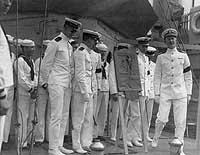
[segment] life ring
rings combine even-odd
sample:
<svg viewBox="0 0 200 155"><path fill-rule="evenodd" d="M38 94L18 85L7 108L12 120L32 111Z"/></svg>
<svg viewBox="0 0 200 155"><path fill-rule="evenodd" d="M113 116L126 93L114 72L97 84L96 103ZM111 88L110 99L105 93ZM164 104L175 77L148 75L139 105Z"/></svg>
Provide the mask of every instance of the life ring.
<svg viewBox="0 0 200 155"><path fill-rule="evenodd" d="M198 34L200 33L200 28L197 28L197 21L200 17L200 12L196 12L193 16L191 20L191 28L193 32L193 33Z"/></svg>

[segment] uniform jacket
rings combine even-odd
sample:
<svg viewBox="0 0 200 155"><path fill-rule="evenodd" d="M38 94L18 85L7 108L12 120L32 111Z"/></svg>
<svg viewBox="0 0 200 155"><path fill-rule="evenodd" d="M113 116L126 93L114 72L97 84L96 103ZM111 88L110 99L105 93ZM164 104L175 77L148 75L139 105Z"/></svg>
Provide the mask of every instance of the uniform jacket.
<svg viewBox="0 0 200 155"><path fill-rule="evenodd" d="M155 97L154 92L154 77L155 63L151 61L149 61L149 76L148 74L149 80L149 88L148 97L150 98L154 98Z"/></svg>
<svg viewBox="0 0 200 155"><path fill-rule="evenodd" d="M74 67L72 55L72 47L69 42L69 39L62 33L54 39L49 43L47 48L45 52L45 55L42 61L41 70L42 79L44 83L62 85L60 86L67 87L71 87L71 80L74 72L73 67Z"/></svg>
<svg viewBox="0 0 200 155"><path fill-rule="evenodd" d="M167 49L166 53L159 55L157 59L154 76L154 81L155 95L160 95L160 97L164 97L168 99L178 99L182 98L187 97L187 94L192 94L192 74L190 68L190 62L188 57L187 54L179 52L176 48L172 49Z"/></svg>
<svg viewBox="0 0 200 155"><path fill-rule="evenodd" d="M148 95L150 87L149 78L149 58L138 49L138 51L136 51L137 53L138 62L139 70L141 85L142 91L142 95L144 96L148 96L149 94Z"/></svg>
<svg viewBox="0 0 200 155"><path fill-rule="evenodd" d="M12 63L10 55L10 52L7 40L1 26L0 27L0 66L1 70L0 75L1 73L0 77L1 76L4 82L4 87L8 87L13 85L13 70Z"/></svg>
<svg viewBox="0 0 200 155"><path fill-rule="evenodd" d="M101 75L102 77L101 70L101 56L100 54L95 52L96 51L91 50L90 53L90 55L92 63L92 90L93 92L97 92L97 89L101 89Z"/></svg>
<svg viewBox="0 0 200 155"><path fill-rule="evenodd" d="M82 93L83 94L91 94L92 92L92 62L90 56L89 50L90 52L90 50L85 44L81 43L80 47L74 52L74 55L75 73L73 81L73 91Z"/></svg>
<svg viewBox="0 0 200 155"><path fill-rule="evenodd" d="M24 95L29 95L29 91L32 87L32 89L37 86L37 77L35 73L34 76L34 80L31 79L31 69L30 67L24 59L23 57L19 57L18 60L18 87L20 90L19 89L19 94ZM17 67L16 64L17 66L17 61L14 62L15 71L17 70L16 67ZM35 72L35 66L33 60L31 60L33 64L34 74ZM16 71L15 73L17 74Z"/></svg>

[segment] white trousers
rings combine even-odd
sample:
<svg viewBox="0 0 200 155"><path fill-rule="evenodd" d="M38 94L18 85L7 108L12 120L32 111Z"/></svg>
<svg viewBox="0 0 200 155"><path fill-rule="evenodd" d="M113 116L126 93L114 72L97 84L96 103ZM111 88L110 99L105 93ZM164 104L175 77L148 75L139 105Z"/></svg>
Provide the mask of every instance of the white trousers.
<svg viewBox="0 0 200 155"><path fill-rule="evenodd" d="M111 137L116 138L117 130L118 121L119 117L119 105L118 101L116 101L110 100L111 110L111 122L110 120L111 124Z"/></svg>
<svg viewBox="0 0 200 155"><path fill-rule="evenodd" d="M73 94L72 111L72 122L73 126L72 135L72 141L73 149L77 150L78 149L82 148L82 146L86 146L89 147L92 143L92 138L93 132L91 131L93 127L91 122L93 121L93 110L92 95L89 97L91 97L90 102L83 102L83 96L82 94L78 92L74 92Z"/></svg>
<svg viewBox="0 0 200 155"><path fill-rule="evenodd" d="M35 141L38 142L43 142L45 137L45 128L46 116L47 108L48 98L48 94L47 90L43 89L45 88L39 87L38 90L38 99L37 103L38 109L37 108L38 112L38 123L36 127Z"/></svg>
<svg viewBox="0 0 200 155"><path fill-rule="evenodd" d="M7 111L7 115L6 115L5 120L4 133L3 140L6 144L8 142L9 134L10 134L11 120L13 112L13 105L14 99L13 101L14 97L14 86L12 86L8 88L7 97L7 102L9 102L10 106L9 110Z"/></svg>
<svg viewBox="0 0 200 155"><path fill-rule="evenodd" d="M32 128L32 123L34 112L34 101L32 100L31 99L29 95L19 95L18 102L18 122L20 123L19 132L20 140L22 136L22 143L24 143L23 147L28 145L26 144L30 142L30 137L29 137L26 142L25 140L27 137L27 136L30 132ZM19 90L20 92L20 89Z"/></svg>
<svg viewBox="0 0 200 155"><path fill-rule="evenodd" d="M66 124L68 120L69 114L69 108L71 97L71 88L66 88L62 86L56 85L51 85L51 83L48 87L49 95L49 99L50 103L51 111L49 126L49 152L57 152L59 146L63 146L64 136L65 132Z"/></svg>
<svg viewBox="0 0 200 155"><path fill-rule="evenodd" d="M152 114L154 102L154 100L155 99L151 98L147 101L149 102L146 104L147 120L146 124L147 132L147 136L149 136L149 129L151 124Z"/></svg>
<svg viewBox="0 0 200 155"><path fill-rule="evenodd" d="M171 106L172 104L173 106L174 119L175 125L175 137L178 137L180 141L184 142L182 141L184 140L184 136L186 125L187 107L187 98L175 99L170 99L160 98L160 102L159 109L157 115L157 119L162 122L164 123L168 122L168 118Z"/></svg>
<svg viewBox="0 0 200 155"><path fill-rule="evenodd" d="M141 117L139 104L139 100L138 99L133 101L129 100L128 103L129 101L129 115L128 119L127 136L127 140L130 141L135 140L133 139L141 138Z"/></svg>
<svg viewBox="0 0 200 155"><path fill-rule="evenodd" d="M7 116L3 115L5 116L0 116L0 153L1 155L1 150L3 139L4 126L5 122L5 117Z"/></svg>
<svg viewBox="0 0 200 155"><path fill-rule="evenodd" d="M104 136L104 131L106 123L108 110L109 93L108 91L101 91L99 94L99 95L97 99L97 109L96 107L97 111L96 112L97 116L97 120L98 132L98 136Z"/></svg>

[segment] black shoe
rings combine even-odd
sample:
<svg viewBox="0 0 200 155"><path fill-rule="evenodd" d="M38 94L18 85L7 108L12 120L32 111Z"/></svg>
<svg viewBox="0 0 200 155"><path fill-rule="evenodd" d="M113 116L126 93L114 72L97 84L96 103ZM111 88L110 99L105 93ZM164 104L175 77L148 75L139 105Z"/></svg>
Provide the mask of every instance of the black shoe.
<svg viewBox="0 0 200 155"><path fill-rule="evenodd" d="M101 141L105 141L105 138L102 136L98 136L97 140L98 139Z"/></svg>

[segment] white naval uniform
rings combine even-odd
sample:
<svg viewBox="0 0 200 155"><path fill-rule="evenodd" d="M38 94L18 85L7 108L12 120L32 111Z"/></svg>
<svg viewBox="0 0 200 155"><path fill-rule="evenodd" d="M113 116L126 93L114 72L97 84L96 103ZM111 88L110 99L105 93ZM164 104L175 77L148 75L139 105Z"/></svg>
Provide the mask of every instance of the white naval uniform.
<svg viewBox="0 0 200 155"><path fill-rule="evenodd" d="M20 124L19 131L19 136L22 137L22 141L24 142L29 132L31 131L32 127L32 122L34 113L34 106L33 101L30 96L29 90L32 89L37 86L37 78L36 74L34 74L34 80L31 80L31 72L30 74L31 69L29 65L27 63L21 55L18 59L18 73L15 72L15 74L18 74L18 103L19 115L18 120ZM35 73L35 68L33 60L30 59L31 62L32 60L34 72ZM17 60L14 63L15 70L16 70ZM23 146L23 147L27 146L27 141L26 141ZM23 129L23 134L22 131L22 127ZM29 138L28 140L30 140Z"/></svg>
<svg viewBox="0 0 200 155"><path fill-rule="evenodd" d="M109 63L105 61L106 62L102 62L102 66L106 65L105 66L104 68L105 70L106 77L102 77L101 86L101 91L99 93L97 100L97 107L96 109L97 117L96 121L97 119L98 132L98 136L104 136L104 131L106 123L107 116L108 110L109 94L109 71L110 73L109 68Z"/></svg>
<svg viewBox="0 0 200 155"><path fill-rule="evenodd" d="M134 101L129 100L130 115L128 123L127 132L127 140L130 142L136 140L141 139L141 119L139 103L139 99L132 100ZM145 100L148 95L149 89L148 71L149 69L149 61L148 57L143 54L138 48L138 51L136 51L138 60L139 72L140 76L141 86L142 89L141 94L144 100Z"/></svg>
<svg viewBox="0 0 200 155"><path fill-rule="evenodd" d="M93 134L90 129L91 129L91 121L93 121L92 117L93 115L93 108L91 103L92 101L92 63L89 52L90 50L86 45L82 43L78 49L74 52L75 73L75 75L73 81L73 92L72 113L72 121L73 125L72 136L72 141L73 149L76 150L80 149L83 147L88 147L91 145L92 141L92 134Z"/></svg>
<svg viewBox="0 0 200 155"><path fill-rule="evenodd" d="M176 48L172 49L167 49L166 53L159 55L157 59L156 64L154 76L154 81L155 95L160 95L160 103L156 121L156 129L155 133L154 138L158 138L163 129L166 122L168 122L168 117L170 110L171 104L173 104L173 108L175 125L175 137L178 137L181 142L183 142L185 129L186 125L187 103L187 95L191 95L192 93L192 74L190 68L190 62L188 57L187 54L179 52Z"/></svg>
<svg viewBox="0 0 200 155"><path fill-rule="evenodd" d="M154 94L154 77L155 63L151 61L149 61L149 76L148 74L149 84L148 101L146 105L147 118L147 122L146 126L147 130L147 136L149 136L149 130L151 122L153 108L155 95Z"/></svg>
<svg viewBox="0 0 200 155"><path fill-rule="evenodd" d="M93 98L92 96L93 102L93 117L97 118L96 114L97 100L97 94L99 89L100 91L101 87L101 55L92 50L90 50L90 55L92 63L92 86ZM96 130L94 127L93 132L95 133L93 133L96 138ZM94 124L93 121L92 123Z"/></svg>
<svg viewBox="0 0 200 155"><path fill-rule="evenodd" d="M5 120L4 133L3 140L6 144L8 141L8 140L10 132L11 122L13 111L14 94L14 85L13 85L8 88L7 97L7 101L10 106L10 107L7 112L7 114ZM16 58L14 53L11 53L11 60L13 64Z"/></svg>
<svg viewBox="0 0 200 155"><path fill-rule="evenodd" d="M71 97L71 81L73 73L72 47L69 42L69 40L65 34L61 33L56 38L49 43L47 48L45 52L45 55L42 61L41 72L42 78L44 82L44 83L48 83L49 101L51 109L50 115L49 130L49 153L55 155L59 152L59 147L63 147L64 135L69 115L69 109Z"/></svg>
<svg viewBox="0 0 200 155"><path fill-rule="evenodd" d="M45 122L47 121L46 116L47 109L48 97L48 93L47 89L45 89L41 86L45 83L44 82L41 75L41 69L40 72L40 76L38 90L38 98L37 102L38 110L38 123L36 127L35 140L37 142L43 142L45 138L45 128L49 127L47 126L46 126ZM37 58L35 62L35 67L37 76L39 76L39 72L40 62L42 63L42 57L40 61L40 58Z"/></svg>
<svg viewBox="0 0 200 155"><path fill-rule="evenodd" d="M13 85L13 74L12 63L11 61L9 48L7 40L5 35L2 29L1 24L0 26L0 77L1 83L0 87L7 88ZM4 115L5 116L0 116L0 154L1 152L1 147L3 139L3 134L5 119L6 116ZM0 101L0 102L4 102L5 101Z"/></svg>

